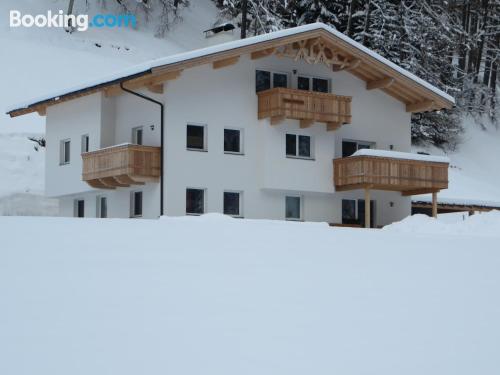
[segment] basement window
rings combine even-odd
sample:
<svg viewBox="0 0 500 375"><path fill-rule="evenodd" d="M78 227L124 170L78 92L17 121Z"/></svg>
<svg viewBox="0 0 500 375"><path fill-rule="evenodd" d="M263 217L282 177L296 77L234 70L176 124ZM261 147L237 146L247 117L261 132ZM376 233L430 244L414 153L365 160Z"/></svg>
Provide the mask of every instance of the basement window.
<svg viewBox="0 0 500 375"><path fill-rule="evenodd" d="M302 213L301 204L302 206L301 197L299 196L286 196L285 199L285 216L286 220L302 220Z"/></svg>
<svg viewBox="0 0 500 375"><path fill-rule="evenodd" d="M82 199L77 199L75 200L74 201L74 217L83 218L85 217L85 201Z"/></svg>
<svg viewBox="0 0 500 375"><path fill-rule="evenodd" d="M223 197L223 211L225 215L229 215L235 217L242 217L242 193L240 192L229 191L225 191Z"/></svg>
<svg viewBox="0 0 500 375"><path fill-rule="evenodd" d="M187 188L186 191L186 214L191 215L199 215L204 214L205 210L205 189Z"/></svg>
<svg viewBox="0 0 500 375"><path fill-rule="evenodd" d="M131 217L142 217L143 215L143 192L141 191L134 191L136 192L131 192Z"/></svg>
<svg viewBox="0 0 500 375"><path fill-rule="evenodd" d="M71 146L70 148L71 141L68 139L60 141L60 165L65 165L70 163L70 152Z"/></svg>

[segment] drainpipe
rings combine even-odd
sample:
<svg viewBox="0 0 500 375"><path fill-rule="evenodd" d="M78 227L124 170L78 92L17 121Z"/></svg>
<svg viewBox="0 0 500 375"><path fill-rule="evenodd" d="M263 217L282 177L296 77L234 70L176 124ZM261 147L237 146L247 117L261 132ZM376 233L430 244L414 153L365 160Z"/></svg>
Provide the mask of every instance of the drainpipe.
<svg viewBox="0 0 500 375"><path fill-rule="evenodd" d="M120 88L124 91L147 101L151 102L160 106L161 122L160 120L161 143L160 150L161 148L160 169L160 216L163 216L164 212L164 161L163 163L164 155L164 104L161 102L156 100L137 92L132 91L128 89L123 86L123 82L120 82Z"/></svg>

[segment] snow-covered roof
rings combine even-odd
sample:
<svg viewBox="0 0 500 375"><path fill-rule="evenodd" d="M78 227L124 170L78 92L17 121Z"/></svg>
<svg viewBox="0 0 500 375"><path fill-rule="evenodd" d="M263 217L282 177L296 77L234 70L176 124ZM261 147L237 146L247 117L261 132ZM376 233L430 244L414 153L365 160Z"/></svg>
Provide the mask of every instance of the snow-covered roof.
<svg viewBox="0 0 500 375"><path fill-rule="evenodd" d="M449 163L450 161L449 157L442 156L428 155L402 152L381 150L373 149L361 149L357 151L351 156L361 156L380 157L400 159L432 162L443 163Z"/></svg>
<svg viewBox="0 0 500 375"><path fill-rule="evenodd" d="M224 43L208 47L172 55L164 58L155 59L118 72L114 74L73 87L60 90L10 106L7 110L8 113L24 110L30 107L41 104L47 101L57 101L63 96L112 84L141 75L151 73L152 69L164 67L207 56L211 56L261 43L268 42L293 36L298 34L322 30L346 43L358 51L364 53L367 57L371 57L396 72L438 96L453 105L455 102L454 98L431 84L395 64L331 27L321 23L310 24L282 30L270 33Z"/></svg>

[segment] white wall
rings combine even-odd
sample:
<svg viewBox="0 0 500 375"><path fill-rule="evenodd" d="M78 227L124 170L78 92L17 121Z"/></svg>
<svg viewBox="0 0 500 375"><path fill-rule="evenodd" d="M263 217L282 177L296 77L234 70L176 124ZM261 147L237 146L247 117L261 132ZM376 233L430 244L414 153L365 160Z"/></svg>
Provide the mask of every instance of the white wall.
<svg viewBox="0 0 500 375"><path fill-rule="evenodd" d="M365 83L347 72L333 72L325 66L272 57L254 61L243 55L236 65L216 70L207 65L185 70L179 79L166 83L164 95L145 94L163 101L166 107L165 124L165 213L172 216L185 215L185 190L189 187L206 189L206 212L222 212L224 190L242 191L245 218L285 219L285 195L296 194L303 196L303 219L313 221L341 222L341 198L363 199L363 191L336 193L333 184L333 158L341 156L342 139L348 139L375 142L377 148L387 150L391 144L398 151L410 151L410 114L406 113L404 105L379 90L367 91ZM325 124L317 123L306 129L299 129L298 121L288 120L271 127L269 120L257 120L257 96L255 92L255 69L278 71L290 73L293 88L299 74L331 78L332 93L352 96L352 123L334 132L327 132ZM126 93L114 98L103 98L97 95L53 107L49 114L48 130L60 138L66 133L73 136L96 131L102 147L131 141L132 127L144 126L144 144L160 146L159 106ZM402 218L410 213L410 199L393 192L373 192L373 199L377 199L376 224L381 225ZM285 133L311 135L313 142L313 160L288 159L285 154ZM208 152L186 151L186 127L188 123L207 125ZM244 136L244 155L232 155L223 153L223 131L225 127L242 129ZM73 181L77 179L76 172L71 175L58 174L59 178L72 179L71 185L63 189L53 187L49 190L56 195L69 195L66 213L72 210L73 197L89 188ZM145 200L151 203L145 210L145 217L157 217L159 210L159 184L146 184ZM115 210L110 206L110 216L129 217L129 189L118 189L113 195L125 208ZM63 124L76 113L82 113L68 131ZM95 200L95 191L88 194L90 200ZM81 175L81 163L77 171Z"/></svg>

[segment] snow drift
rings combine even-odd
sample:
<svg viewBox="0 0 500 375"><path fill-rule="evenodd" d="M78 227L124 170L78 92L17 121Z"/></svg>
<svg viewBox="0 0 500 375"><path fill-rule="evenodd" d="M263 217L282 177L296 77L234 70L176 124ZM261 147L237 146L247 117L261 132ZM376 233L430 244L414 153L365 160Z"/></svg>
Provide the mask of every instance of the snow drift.
<svg viewBox="0 0 500 375"><path fill-rule="evenodd" d="M274 374L383 374L388 375L497 374L500 367L500 300L500 266L499 237L479 235L473 231L466 236L339 228L331 228L326 225L233 219L211 215L205 217L168 218L153 221L44 218L0 218L0 299L0 373L9 375L34 374ZM498 216L488 214L493 230L498 231Z"/></svg>

